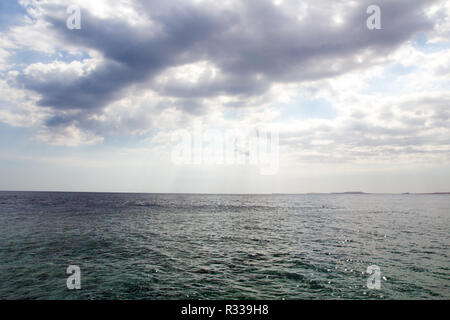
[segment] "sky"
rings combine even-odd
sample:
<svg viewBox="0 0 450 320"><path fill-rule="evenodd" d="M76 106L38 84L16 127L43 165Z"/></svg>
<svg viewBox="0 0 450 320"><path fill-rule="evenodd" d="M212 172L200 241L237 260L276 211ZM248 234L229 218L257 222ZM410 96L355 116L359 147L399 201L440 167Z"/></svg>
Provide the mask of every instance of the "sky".
<svg viewBox="0 0 450 320"><path fill-rule="evenodd" d="M450 2L445 0L313 1L267 0L236 1L182 0L163 1L111 0L13 0L0 2L0 190L196 193L294 193L360 191L384 193L450 192ZM368 28L368 20L374 17L367 9L375 3L380 10L380 28ZM222 151L231 145L243 161L220 161ZM251 162L251 141L258 141L257 157ZM225 140L232 132L240 132L242 140ZM264 163L262 150L266 150L271 158ZM218 155L208 162L207 150Z"/></svg>

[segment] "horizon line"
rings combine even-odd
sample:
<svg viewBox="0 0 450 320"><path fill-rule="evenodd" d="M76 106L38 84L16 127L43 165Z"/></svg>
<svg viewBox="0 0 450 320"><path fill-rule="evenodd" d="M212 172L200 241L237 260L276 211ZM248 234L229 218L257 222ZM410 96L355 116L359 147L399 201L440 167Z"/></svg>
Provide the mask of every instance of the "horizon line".
<svg viewBox="0 0 450 320"><path fill-rule="evenodd" d="M96 194L94 193L113 194L155 194L168 195L172 194L187 195L450 195L450 192L379 192L348 191L340 192L306 192L292 193L288 192L286 193L282 192L262 193L234 193L200 192L144 192L122 191L68 191L64 190L60 191L50 190L0 190L0 192L13 192L36 193L89 193Z"/></svg>

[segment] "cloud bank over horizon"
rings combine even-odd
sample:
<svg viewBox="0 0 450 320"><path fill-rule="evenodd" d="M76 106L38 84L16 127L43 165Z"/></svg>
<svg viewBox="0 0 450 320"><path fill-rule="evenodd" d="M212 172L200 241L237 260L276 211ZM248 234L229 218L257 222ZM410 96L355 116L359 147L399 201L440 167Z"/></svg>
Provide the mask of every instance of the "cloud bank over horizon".
<svg viewBox="0 0 450 320"><path fill-rule="evenodd" d="M258 192L343 191L347 188L375 191L391 188L396 191L449 191L450 143L450 4L443 0L381 0L376 3L381 9L381 30L367 29L368 8L373 1L292 1L284 0L224 1L192 0L161 1L119 0L112 7L109 1L20 0L15 4L4 5L0 43L0 129L3 133L0 161L32 163L49 174L54 163L61 167L61 179L48 183L48 188L83 189L103 189L111 183L83 182L82 178L73 185L61 184L62 179L72 178L72 169L80 170L80 177L92 176L92 170L103 168L102 176L112 181L118 170L130 176L144 172L170 172L170 179L161 174L157 181L143 183L138 189L144 191L177 191L243 192L247 190ZM280 137L280 175L262 183L249 168L173 168L169 165L173 131L191 127L200 121L205 127L217 129L244 128L270 124L278 129ZM4 182L0 188L37 188L41 175L31 186L7 171L1 175ZM73 4L81 9L81 29L67 29L67 8ZM299 187L288 181L291 176L311 182ZM380 177L394 177L399 185L393 186ZM434 177L434 183L419 184L426 177ZM202 181L200 190L195 189L198 179ZM249 181L242 185L243 172ZM212 176L220 177L213 187ZM128 190L136 189L130 179ZM20 172L20 166L15 166L11 172ZM354 183L342 182L348 176ZM322 184L316 181L326 176Z"/></svg>

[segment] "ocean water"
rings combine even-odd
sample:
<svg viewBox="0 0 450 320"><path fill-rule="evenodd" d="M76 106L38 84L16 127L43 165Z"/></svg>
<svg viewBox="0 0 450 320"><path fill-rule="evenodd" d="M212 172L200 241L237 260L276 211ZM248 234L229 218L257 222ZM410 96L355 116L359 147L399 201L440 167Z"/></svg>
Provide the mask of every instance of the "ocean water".
<svg viewBox="0 0 450 320"><path fill-rule="evenodd" d="M450 299L450 195L200 195L14 192L0 192L0 299ZM81 290L68 290L66 269L71 264L81 268ZM366 268L373 264L380 268L380 289L368 289Z"/></svg>

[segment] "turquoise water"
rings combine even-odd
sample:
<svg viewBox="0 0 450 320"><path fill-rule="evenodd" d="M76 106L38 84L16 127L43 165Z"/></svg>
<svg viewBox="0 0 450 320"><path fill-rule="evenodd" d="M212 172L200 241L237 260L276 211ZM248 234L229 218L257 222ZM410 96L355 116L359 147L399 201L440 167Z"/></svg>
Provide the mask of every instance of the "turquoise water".
<svg viewBox="0 0 450 320"><path fill-rule="evenodd" d="M450 261L449 256L450 196L445 195L189 195L0 192L0 299L450 299ZM68 290L66 269L70 265L78 265L81 270L81 290ZM367 289L367 268L376 264L381 270L381 289Z"/></svg>

